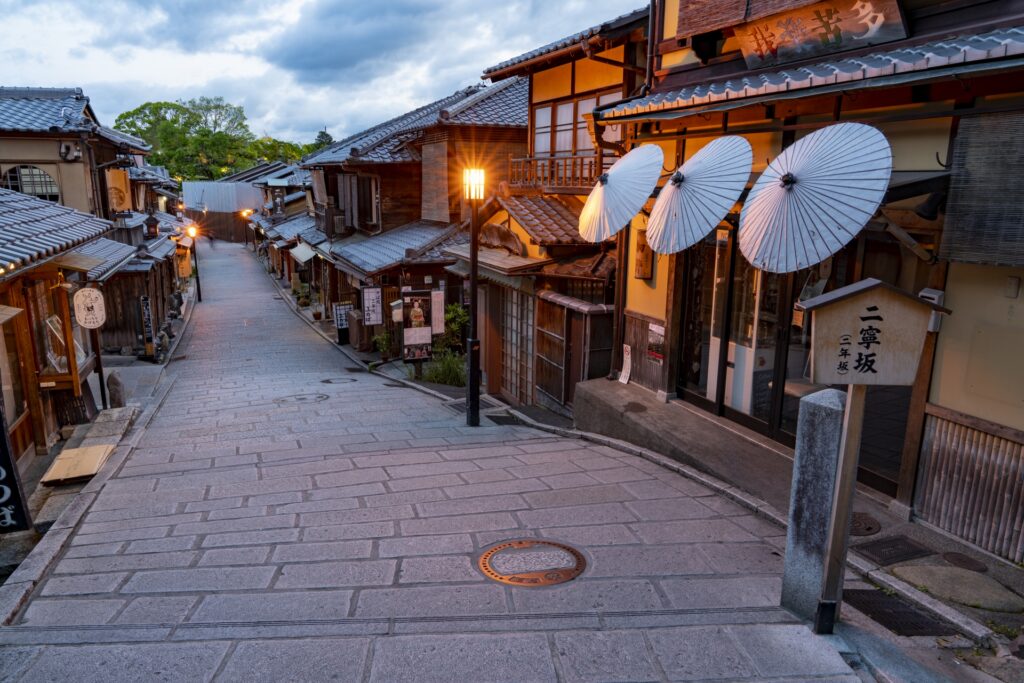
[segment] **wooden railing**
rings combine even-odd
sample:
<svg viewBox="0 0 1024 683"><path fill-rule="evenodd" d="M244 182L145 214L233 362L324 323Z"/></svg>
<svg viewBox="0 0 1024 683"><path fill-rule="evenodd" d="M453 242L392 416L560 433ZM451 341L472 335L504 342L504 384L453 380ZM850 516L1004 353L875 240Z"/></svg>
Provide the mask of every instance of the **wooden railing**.
<svg viewBox="0 0 1024 683"><path fill-rule="evenodd" d="M512 187L541 189L548 191L579 191L590 192L601 172L598 167L597 155L590 154L571 156L549 156L525 158L512 158L509 162L509 182ZM612 163L614 158L605 158L605 167Z"/></svg>

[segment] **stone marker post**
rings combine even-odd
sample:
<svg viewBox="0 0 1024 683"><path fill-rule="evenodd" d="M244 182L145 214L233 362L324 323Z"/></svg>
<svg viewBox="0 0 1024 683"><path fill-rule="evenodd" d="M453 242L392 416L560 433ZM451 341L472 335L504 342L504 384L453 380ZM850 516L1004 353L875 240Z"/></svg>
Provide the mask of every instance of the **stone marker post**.
<svg viewBox="0 0 1024 683"><path fill-rule="evenodd" d="M824 592L825 572L829 549L829 511L833 506L842 440L846 393L833 389L826 389L801 398L800 404L792 482L781 604L802 619L812 622L815 618Z"/></svg>

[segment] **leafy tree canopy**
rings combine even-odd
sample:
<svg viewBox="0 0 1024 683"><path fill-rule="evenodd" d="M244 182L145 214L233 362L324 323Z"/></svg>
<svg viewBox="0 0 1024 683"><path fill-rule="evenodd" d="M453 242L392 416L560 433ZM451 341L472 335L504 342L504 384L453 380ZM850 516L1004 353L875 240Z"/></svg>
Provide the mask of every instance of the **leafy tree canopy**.
<svg viewBox="0 0 1024 683"><path fill-rule="evenodd" d="M154 148L148 159L151 164L167 167L173 177L192 180L215 179L250 167L263 160L294 162L306 153L320 147L321 136L326 136L328 143L332 140L325 130L318 134L316 142L305 145L274 139L268 136L256 137L249 128L243 107L226 102L224 98L203 96L189 100L148 102L117 117L114 127L144 140Z"/></svg>

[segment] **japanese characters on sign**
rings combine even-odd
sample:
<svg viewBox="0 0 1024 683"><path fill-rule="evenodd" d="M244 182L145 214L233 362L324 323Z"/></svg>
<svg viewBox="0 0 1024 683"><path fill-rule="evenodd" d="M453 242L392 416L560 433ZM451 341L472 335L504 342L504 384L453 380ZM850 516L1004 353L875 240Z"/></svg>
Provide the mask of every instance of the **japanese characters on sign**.
<svg viewBox="0 0 1024 683"><path fill-rule="evenodd" d="M431 292L427 291L403 293L403 360L425 360L430 358L432 350Z"/></svg>
<svg viewBox="0 0 1024 683"><path fill-rule="evenodd" d="M150 297L144 295L139 298L143 331L143 338L146 355L151 356L155 353L155 335Z"/></svg>
<svg viewBox="0 0 1024 683"><path fill-rule="evenodd" d="M362 292L363 325L370 326L380 325L384 323L382 296L382 289L379 287L363 287Z"/></svg>
<svg viewBox="0 0 1024 683"><path fill-rule="evenodd" d="M833 2L822 2L755 20L736 28L735 33L748 68L759 68L847 50L852 50L905 38L907 33L897 0L837 0Z"/></svg>
<svg viewBox="0 0 1024 683"><path fill-rule="evenodd" d="M348 313L354 309L354 305L351 303L335 303L333 307L333 314L336 329L349 329Z"/></svg>
<svg viewBox="0 0 1024 683"><path fill-rule="evenodd" d="M445 330L445 291L441 289L431 291L431 326L434 335L444 334Z"/></svg>
<svg viewBox="0 0 1024 683"><path fill-rule="evenodd" d="M9 436L5 415L2 392L0 392L0 534L9 533L28 530L32 525L31 517L27 505L27 500L22 489L14 453Z"/></svg>
<svg viewBox="0 0 1024 683"><path fill-rule="evenodd" d="M932 306L910 295L878 285L874 286L861 282L802 303L812 314L812 351L811 378L814 383L824 385L875 385L906 386L914 383Z"/></svg>

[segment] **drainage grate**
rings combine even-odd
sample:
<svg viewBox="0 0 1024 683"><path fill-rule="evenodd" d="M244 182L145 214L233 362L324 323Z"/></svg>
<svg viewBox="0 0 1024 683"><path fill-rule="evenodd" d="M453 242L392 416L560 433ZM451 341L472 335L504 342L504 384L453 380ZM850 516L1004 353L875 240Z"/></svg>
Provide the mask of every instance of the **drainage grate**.
<svg viewBox="0 0 1024 683"><path fill-rule="evenodd" d="M500 543L486 550L479 559L478 567L486 577L497 582L524 587L537 587L554 585L567 582L579 576L586 569L586 560L580 551L570 546L552 541L529 539L520 539Z"/></svg>
<svg viewBox="0 0 1024 683"><path fill-rule="evenodd" d="M952 565L961 568L980 573L987 572L988 568L986 564L965 554L957 552L947 552L942 554L943 559Z"/></svg>
<svg viewBox="0 0 1024 683"><path fill-rule="evenodd" d="M884 566L932 555L934 552L904 536L898 535L854 546L855 550L877 564Z"/></svg>
<svg viewBox="0 0 1024 683"><path fill-rule="evenodd" d="M363 368L359 367L346 367L344 368L347 372L352 373L363 373L367 371Z"/></svg>
<svg viewBox="0 0 1024 683"><path fill-rule="evenodd" d="M297 394L275 399L275 403L283 404L286 403L315 403L325 401L329 399L329 395L313 393L315 394Z"/></svg>
<svg viewBox="0 0 1024 683"><path fill-rule="evenodd" d="M843 590L843 600L892 632L901 636L938 636L953 635L957 633L955 629L910 605L902 600L874 589Z"/></svg>
<svg viewBox="0 0 1024 683"><path fill-rule="evenodd" d="M387 387L404 388L407 386L402 383L394 381L386 381L381 384Z"/></svg>
<svg viewBox="0 0 1024 683"><path fill-rule="evenodd" d="M495 415L487 415L486 417L496 424L506 426L512 426L521 424L520 420L515 416L506 414L499 414Z"/></svg>
<svg viewBox="0 0 1024 683"><path fill-rule="evenodd" d="M443 404L448 408L459 414L465 414L467 411L467 406L464 400L460 400Z"/></svg>
<svg viewBox="0 0 1024 683"><path fill-rule="evenodd" d="M869 536L877 534L881 529L880 522L869 514L860 512L853 512L850 530L851 536Z"/></svg>
<svg viewBox="0 0 1024 683"><path fill-rule="evenodd" d="M332 378L321 380L321 383L326 384L343 384L350 383L358 381L354 378L338 377L336 378Z"/></svg>

